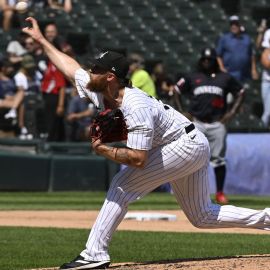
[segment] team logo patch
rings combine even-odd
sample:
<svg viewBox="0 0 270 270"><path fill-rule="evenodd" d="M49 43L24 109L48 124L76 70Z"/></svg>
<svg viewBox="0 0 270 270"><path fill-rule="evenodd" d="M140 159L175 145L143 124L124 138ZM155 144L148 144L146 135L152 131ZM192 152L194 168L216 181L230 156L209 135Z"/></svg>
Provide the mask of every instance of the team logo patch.
<svg viewBox="0 0 270 270"><path fill-rule="evenodd" d="M101 58L102 58L109 52L107 51L103 53L98 57Z"/></svg>

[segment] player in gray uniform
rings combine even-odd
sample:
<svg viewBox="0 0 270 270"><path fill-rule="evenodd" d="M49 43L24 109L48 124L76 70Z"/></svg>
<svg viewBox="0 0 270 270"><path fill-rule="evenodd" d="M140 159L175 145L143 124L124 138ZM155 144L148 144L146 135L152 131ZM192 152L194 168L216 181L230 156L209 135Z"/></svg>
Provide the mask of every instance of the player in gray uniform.
<svg viewBox="0 0 270 270"><path fill-rule="evenodd" d="M80 97L88 97L99 107L104 107L103 98L109 108L119 108L123 113L128 129L127 148L114 147L104 144L99 140L92 142L92 146L96 153L114 161L129 166L115 175L113 179L104 203L89 236L85 249L71 262L63 264L59 269L89 269L106 268L110 265L109 244L113 234L127 212L129 203L136 201L165 182L170 182L175 196L179 204L190 221L194 226L202 228L240 227L270 230L270 208L260 211L226 205L222 206L212 203L209 194L208 176L209 152L209 146L206 137L184 116L169 106L147 95L139 89L130 87L126 78L128 64L124 56L114 52L106 52L96 59L92 70L83 70L77 62L54 47L42 36L36 21L32 18L27 19L33 26L22 29L40 43L48 56L57 68L76 84Z"/></svg>
<svg viewBox="0 0 270 270"><path fill-rule="evenodd" d="M244 88L234 77L227 73L221 71L218 64L215 49L206 47L202 50L200 60L199 58L197 71L191 73L180 79L181 85L176 87L183 93L187 93L191 101L188 110L190 115L189 119L192 119L196 127L205 134L209 142L211 155L210 162L214 169L216 180L216 202L222 204L227 204L228 200L223 191L226 173L226 162L225 158L226 148L226 141L227 133L226 124L234 117L243 101L244 93ZM234 101L232 105L228 109L227 98L228 93L232 94Z"/></svg>

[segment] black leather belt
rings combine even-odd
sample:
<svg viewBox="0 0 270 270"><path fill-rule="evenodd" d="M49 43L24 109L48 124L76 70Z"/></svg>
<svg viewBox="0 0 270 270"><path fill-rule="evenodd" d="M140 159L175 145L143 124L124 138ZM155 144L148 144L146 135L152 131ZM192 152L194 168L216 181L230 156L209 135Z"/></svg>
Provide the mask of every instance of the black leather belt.
<svg viewBox="0 0 270 270"><path fill-rule="evenodd" d="M191 131L195 129L195 126L192 122L191 124L185 127L185 130L187 134L191 132Z"/></svg>

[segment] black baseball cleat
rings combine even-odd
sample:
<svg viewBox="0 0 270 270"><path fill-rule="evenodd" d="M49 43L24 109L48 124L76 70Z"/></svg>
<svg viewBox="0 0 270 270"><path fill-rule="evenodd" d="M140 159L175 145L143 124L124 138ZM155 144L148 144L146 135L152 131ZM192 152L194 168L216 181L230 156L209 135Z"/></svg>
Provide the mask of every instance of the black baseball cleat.
<svg viewBox="0 0 270 270"><path fill-rule="evenodd" d="M73 270L81 270L98 269L105 269L109 267L110 263L110 261L89 261L80 255L75 258L75 259L68 263L63 264L59 269L60 270L64 269Z"/></svg>

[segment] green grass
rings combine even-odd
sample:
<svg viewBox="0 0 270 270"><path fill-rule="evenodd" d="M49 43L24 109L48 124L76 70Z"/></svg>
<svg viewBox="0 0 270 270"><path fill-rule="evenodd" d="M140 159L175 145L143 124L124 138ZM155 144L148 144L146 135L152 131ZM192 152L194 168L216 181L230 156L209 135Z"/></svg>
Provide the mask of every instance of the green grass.
<svg viewBox="0 0 270 270"><path fill-rule="evenodd" d="M0 210L99 210L105 197L105 192L54 192L50 193L44 192L0 192ZM130 205L129 209L134 210L167 210L180 209L173 195L166 193L151 193L144 198ZM231 204L239 206L257 209L262 209L270 206L270 197L244 196L229 196Z"/></svg>
<svg viewBox="0 0 270 270"><path fill-rule="evenodd" d="M137 262L154 261L170 259L216 257L255 254L270 254L270 236L262 235L187 233L141 232L131 232L117 231L113 238L110 248L110 252L113 262L124 262L133 261ZM18 270L42 267L58 266L74 257L83 249L88 236L89 230L69 229L39 228L7 227L0 227L0 270ZM29 192L0 192L0 210L73 210L98 210L101 206L105 197L105 193L95 192L55 192L51 193ZM158 210L179 209L174 197L166 193L151 193L144 198L130 205L130 209L137 210ZM242 196L230 196L231 204L239 206L260 209L270 206L270 197Z"/></svg>
<svg viewBox="0 0 270 270"><path fill-rule="evenodd" d="M138 262L154 261L171 259L196 258L221 257L252 254L265 254L270 253L270 236L261 235L210 234L202 233L173 233L151 232L131 232L117 231L111 243L110 252L112 258L112 262L129 262L133 261ZM76 229L21 228L0 227L0 255L1 270L18 270L42 267L49 267L58 266L65 262L70 260L79 254L84 247L88 234L88 230Z"/></svg>

